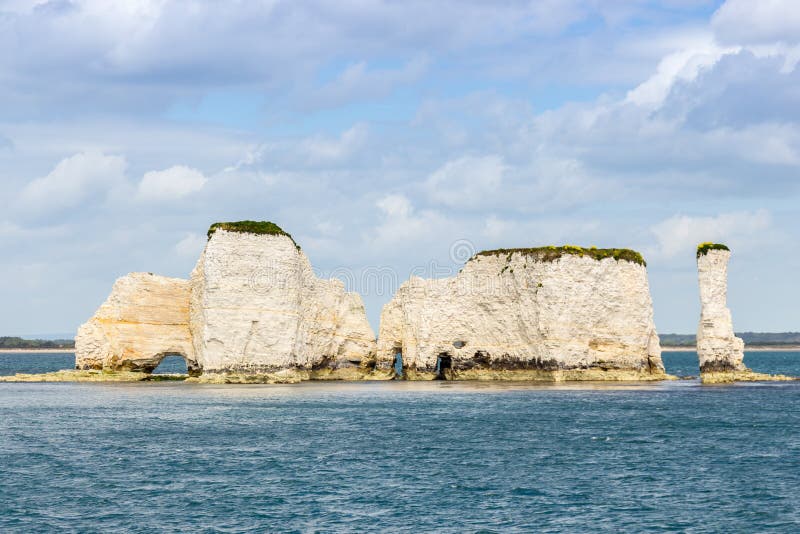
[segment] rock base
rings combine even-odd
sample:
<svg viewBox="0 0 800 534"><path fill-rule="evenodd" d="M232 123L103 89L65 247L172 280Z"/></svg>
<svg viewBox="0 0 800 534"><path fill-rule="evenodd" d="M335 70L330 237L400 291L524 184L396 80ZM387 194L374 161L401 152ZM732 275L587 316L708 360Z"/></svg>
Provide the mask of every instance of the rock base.
<svg viewBox="0 0 800 534"><path fill-rule="evenodd" d="M774 375L754 372L748 369L737 371L718 371L701 373L700 377L702 384L718 384L740 382L779 381L788 381L799 380L800 378L783 375Z"/></svg>
<svg viewBox="0 0 800 534"><path fill-rule="evenodd" d="M151 374L142 372L124 371L89 370L62 370L48 373L32 374L19 373L11 376L0 376L0 382L133 382L156 381L185 381L188 375L158 374Z"/></svg>
<svg viewBox="0 0 800 534"><path fill-rule="evenodd" d="M509 369L504 370L488 369L471 369L469 370L446 370L442 373L412 370L405 370L403 379L413 381L435 380L439 379L453 381L508 381L533 382L606 381L650 381L673 380L678 378L663 372L654 372L631 370L617 370L585 369L563 370Z"/></svg>
<svg viewBox="0 0 800 534"><path fill-rule="evenodd" d="M345 367L341 368L323 368L318 370L290 369L277 370L273 372L249 373L224 372L216 373L205 373L201 376L188 378L186 382L205 384L289 384L310 381L384 381L393 379L393 374L385 371L371 371L358 367Z"/></svg>

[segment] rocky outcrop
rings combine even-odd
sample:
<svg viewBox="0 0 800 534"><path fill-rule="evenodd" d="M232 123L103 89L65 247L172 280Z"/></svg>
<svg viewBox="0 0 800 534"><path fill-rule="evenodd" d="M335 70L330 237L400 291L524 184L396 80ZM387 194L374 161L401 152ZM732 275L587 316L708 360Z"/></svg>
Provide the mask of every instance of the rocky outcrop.
<svg viewBox="0 0 800 534"><path fill-rule="evenodd" d="M727 306L727 267L731 253L725 245L707 243L699 246L697 255L701 308L701 315L697 335L697 350L701 373L746 371L743 361L744 341L735 336L732 324L731 313Z"/></svg>
<svg viewBox="0 0 800 534"><path fill-rule="evenodd" d="M404 284L383 311L377 345L359 294L346 292L341 281L316 278L308 259L289 235L272 223L244 221L212 225L206 247L188 281L138 273L119 279L107 300L80 330L76 339L76 366L94 380L97 371L139 371L127 379L143 379L168 354L182 354L196 380L230 382L289 382L312 379L385 379L395 376L395 353L402 353L403 376L409 379L648 380L667 378L661 361L644 260L631 250L568 247L487 251L472 258L457 277L435 280L413 278Z"/></svg>
<svg viewBox="0 0 800 534"><path fill-rule="evenodd" d="M171 354L182 355L186 360L191 375L199 372L194 354L189 327L189 282L185 280L154 275L149 273L133 273L117 279L110 295L90 320L79 328L76 338L76 369L92 369L152 372L164 357Z"/></svg>
<svg viewBox="0 0 800 534"><path fill-rule="evenodd" d="M401 354L404 376L410 379L535 379L558 380L645 380L666 378L660 355L660 346L655 327L645 264L640 255L632 251L611 249L581 249L577 247L544 248L489 251L474 256L456 277L428 280L412 277L383 309L380 326L377 363L379 369L392 369L397 354Z"/></svg>
<svg viewBox="0 0 800 534"><path fill-rule="evenodd" d="M283 232L261 233L242 232L234 228L217 227L211 234L206 247L191 276L190 324L196 357L205 374L223 374L242 377L260 375L277 379L362 378L375 356L375 336L368 322L360 295L346 292L341 280L321 280L315 276L308 259L288 234Z"/></svg>
<svg viewBox="0 0 800 534"><path fill-rule="evenodd" d="M376 349L375 336L368 322L360 295L346 292L341 281L317 279L307 258L289 235L272 223L243 221L235 223L216 223L209 231L209 241L189 280L169 278L143 273L134 273L119 279L107 300L89 321L80 327L76 340L76 368L83 370L152 372L166 355L179 354L185 358L190 373L208 381L263 382L373 377L386 378L389 374L372 373Z"/></svg>
<svg viewBox="0 0 800 534"><path fill-rule="evenodd" d="M727 267L730 257L729 248L723 244L703 243L697 247L697 259L701 307L701 315L697 335L697 349L702 383L722 383L738 381L773 381L794 380L794 377L756 373L747 368L744 363L744 341L734 335L731 313L727 306Z"/></svg>

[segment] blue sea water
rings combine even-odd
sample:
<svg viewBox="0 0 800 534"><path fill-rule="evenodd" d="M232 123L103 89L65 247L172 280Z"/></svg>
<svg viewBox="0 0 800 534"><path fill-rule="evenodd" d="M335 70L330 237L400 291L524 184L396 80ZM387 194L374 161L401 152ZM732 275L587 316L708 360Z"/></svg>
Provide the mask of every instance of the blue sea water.
<svg viewBox="0 0 800 534"><path fill-rule="evenodd" d="M527 384L437 383L312 383L270 386L195 385L178 383L92 384L0 384L0 532L249 532L428 531L451 532L577 531L798 532L800 521L800 382L705 386L690 380L652 384L538 386ZM0 374L71 366L71 355L0 355ZM800 375L800 353L747 353L746 363L756 370ZM695 353L664 353L669 372L682 375L697 374Z"/></svg>

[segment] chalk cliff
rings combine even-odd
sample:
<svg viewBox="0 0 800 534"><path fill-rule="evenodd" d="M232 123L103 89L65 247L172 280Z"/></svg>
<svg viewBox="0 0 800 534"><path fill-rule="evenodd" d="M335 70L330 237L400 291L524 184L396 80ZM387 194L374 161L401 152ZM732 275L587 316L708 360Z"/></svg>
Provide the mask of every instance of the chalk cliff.
<svg viewBox="0 0 800 534"><path fill-rule="evenodd" d="M190 374L198 374L189 328L189 282L185 280L154 275L149 273L133 273L117 279L110 295L90 320L79 328L76 338L76 369L102 369L112 371L124 370L150 372L169 354L180 354L186 359Z"/></svg>
<svg viewBox="0 0 800 534"><path fill-rule="evenodd" d="M469 260L461 272L453 278L427 280L415 277L404 283L382 312L378 345L377 368L386 370L394 365L396 354L401 353L405 378L593 380L645 380L666 378L660 355L660 346L655 327L645 264L640 255L630 250L606 249L583 249L568 246L481 252Z"/></svg>
<svg viewBox="0 0 800 534"><path fill-rule="evenodd" d="M279 379L342 378L360 378L367 369L362 365L375 359L375 336L367 320L360 295L346 292L340 280L323 280L316 277L308 259L289 235L276 227L265 233L252 233L234 225L212 227L207 245L191 275L190 323L195 355L205 374L264 375Z"/></svg>

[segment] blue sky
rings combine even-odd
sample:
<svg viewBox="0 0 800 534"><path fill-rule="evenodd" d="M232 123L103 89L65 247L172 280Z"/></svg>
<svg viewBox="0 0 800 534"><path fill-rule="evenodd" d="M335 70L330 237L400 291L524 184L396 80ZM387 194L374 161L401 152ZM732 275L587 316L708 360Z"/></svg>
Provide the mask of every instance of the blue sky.
<svg viewBox="0 0 800 534"><path fill-rule="evenodd" d="M115 278L133 270L187 277L202 249L206 227L217 220L272 219L294 235L321 274L345 276L353 289L362 290L373 326L393 288L361 287L362 271L394 271L400 282L414 271L440 276L461 267L450 248L466 240L475 249L567 243L636 248L646 256L659 332L694 332L699 314L694 248L699 241L724 241L733 248L729 296L736 330L800 330L798 218L800 159L800 6L792 0L668 0L416 1L272 1L228 2L141 0L124 2L0 0L0 284L0 335L74 331L106 297Z"/></svg>

